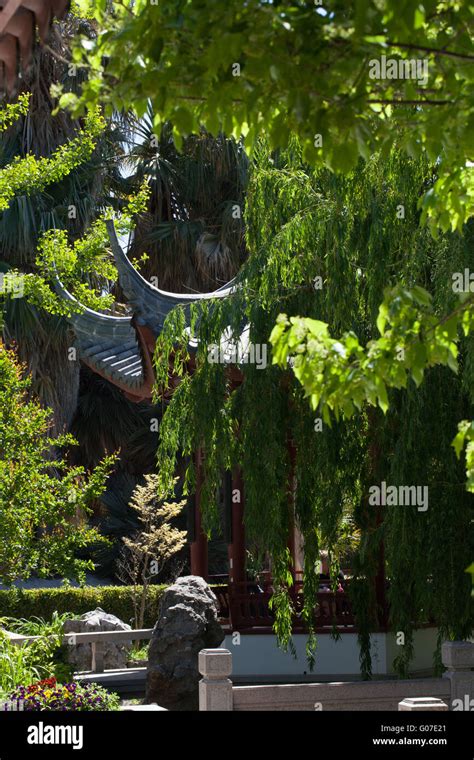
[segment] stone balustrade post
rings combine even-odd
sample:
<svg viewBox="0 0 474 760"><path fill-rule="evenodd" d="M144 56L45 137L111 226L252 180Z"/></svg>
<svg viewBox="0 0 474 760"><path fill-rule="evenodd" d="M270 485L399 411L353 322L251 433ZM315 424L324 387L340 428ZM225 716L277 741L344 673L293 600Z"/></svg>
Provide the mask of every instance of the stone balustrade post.
<svg viewBox="0 0 474 760"><path fill-rule="evenodd" d="M448 669L442 676L449 679L451 684L451 709L454 710L474 711L474 643L465 641L447 641L442 644L441 656L443 665Z"/></svg>
<svg viewBox="0 0 474 760"><path fill-rule="evenodd" d="M406 698L398 703L398 711L448 711L449 709L448 705L439 698L421 697L416 697L414 698Z"/></svg>
<svg viewBox="0 0 474 760"><path fill-rule="evenodd" d="M96 641L91 643L91 649L92 659L91 668L92 672L97 673L103 673L105 668L105 649L103 641Z"/></svg>
<svg viewBox="0 0 474 760"><path fill-rule="evenodd" d="M198 666L200 674L204 677L199 681L199 711L232 711L233 707L232 682L228 677L232 671L232 653L226 649L204 649L199 652Z"/></svg>

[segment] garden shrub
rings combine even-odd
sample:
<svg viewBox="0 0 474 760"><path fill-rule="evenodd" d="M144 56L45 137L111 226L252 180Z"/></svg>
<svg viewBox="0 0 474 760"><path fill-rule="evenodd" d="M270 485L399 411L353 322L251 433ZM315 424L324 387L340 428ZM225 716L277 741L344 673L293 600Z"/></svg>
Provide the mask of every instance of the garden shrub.
<svg viewBox="0 0 474 760"><path fill-rule="evenodd" d="M55 611L50 619L46 620L33 616L27 619L18 619L10 617L0 617L0 626L9 631L22 636L36 636L41 638L26 645L19 646L11 642L1 631L2 642L0 642L0 689L5 690L5 685L9 680L11 687L30 684L40 678L47 678L54 677L63 682L69 681L73 675L73 669L67 660L67 646L62 643L64 622L72 615L69 613L59 614Z"/></svg>
<svg viewBox="0 0 474 760"><path fill-rule="evenodd" d="M82 588L12 589L0 591L0 617L31 618L35 616L50 620L55 612L59 614L71 613L76 617L100 606L107 613L117 616L126 623L130 623L134 617L133 600L134 587L126 586L105 586L93 587L87 586ZM161 585L154 585L149 587L149 591L145 613L144 626L150 629L156 623L160 598L165 586Z"/></svg>
<svg viewBox="0 0 474 760"><path fill-rule="evenodd" d="M14 645L6 635L0 631L0 702L3 695L20 684L29 684L49 673L38 664L45 659L49 661L49 657L43 658L42 653L39 655L37 647L22 647Z"/></svg>

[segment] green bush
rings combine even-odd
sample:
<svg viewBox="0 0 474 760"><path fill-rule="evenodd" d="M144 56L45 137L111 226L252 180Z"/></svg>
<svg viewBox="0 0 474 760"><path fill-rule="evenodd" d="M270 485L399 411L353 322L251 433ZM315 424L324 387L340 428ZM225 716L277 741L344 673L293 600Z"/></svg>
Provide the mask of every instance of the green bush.
<svg viewBox="0 0 474 760"><path fill-rule="evenodd" d="M38 666L38 661L44 658L38 656L38 647L22 647L15 645L0 631L0 704L5 693L10 690L23 683L27 685L47 674L45 670Z"/></svg>
<svg viewBox="0 0 474 760"><path fill-rule="evenodd" d="M0 617L0 626L11 632L24 636L40 636L40 639L27 645L19 646L13 644L0 630L0 690L4 691L9 681L11 687L31 684L39 678L49 678L54 677L64 682L72 679L73 669L66 659L67 647L62 644L64 621L71 617L70 613L59 614L55 611L49 621L33 616L28 619L19 619L8 617Z"/></svg>
<svg viewBox="0 0 474 760"><path fill-rule="evenodd" d="M129 625L133 617L133 587L127 586L105 586L93 587L87 586L82 588L14 589L0 590L0 617L29 618L37 616L48 620L52 619L54 611L59 614L72 613L77 616L99 607L109 614L115 615ZM145 627L153 627L158 617L158 609L160 597L165 587L161 585L149 587L149 595L145 615Z"/></svg>

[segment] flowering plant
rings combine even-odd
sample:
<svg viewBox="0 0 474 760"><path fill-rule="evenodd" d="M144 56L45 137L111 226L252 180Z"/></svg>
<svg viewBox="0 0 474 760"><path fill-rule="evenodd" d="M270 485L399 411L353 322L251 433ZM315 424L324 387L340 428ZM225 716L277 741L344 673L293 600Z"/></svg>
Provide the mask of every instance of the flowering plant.
<svg viewBox="0 0 474 760"><path fill-rule="evenodd" d="M64 684L59 684L55 678L49 678L32 684L28 686L20 686L10 693L3 709L8 710L8 704L21 704L21 710L28 711L110 711L117 710L119 706L119 699L118 695L110 693L96 683L82 685L76 682Z"/></svg>
<svg viewBox="0 0 474 760"><path fill-rule="evenodd" d="M57 680L54 676L34 683L28 686L27 689L28 693L35 693L42 688L54 688L57 684Z"/></svg>

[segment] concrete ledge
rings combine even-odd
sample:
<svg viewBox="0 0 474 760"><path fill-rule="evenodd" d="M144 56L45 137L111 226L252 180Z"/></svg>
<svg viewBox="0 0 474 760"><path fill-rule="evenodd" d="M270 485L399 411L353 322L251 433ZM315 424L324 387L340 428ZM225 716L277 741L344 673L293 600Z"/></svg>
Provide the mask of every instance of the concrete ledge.
<svg viewBox="0 0 474 760"><path fill-rule="evenodd" d="M73 679L81 684L96 683L102 686L106 689L124 696L134 697L138 696L142 697L145 692L147 668L142 667L140 668L129 668L125 670L109 670L98 673L89 672L76 674Z"/></svg>

